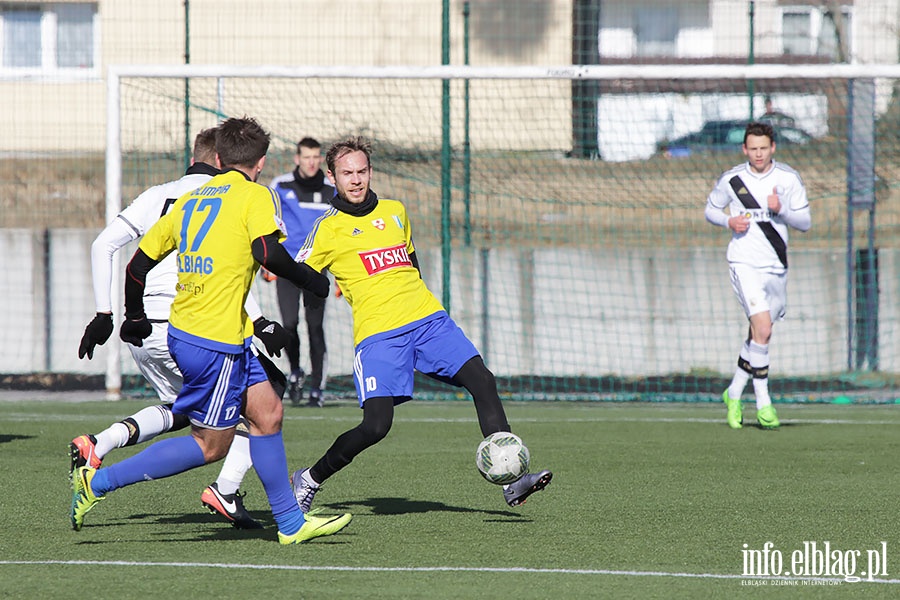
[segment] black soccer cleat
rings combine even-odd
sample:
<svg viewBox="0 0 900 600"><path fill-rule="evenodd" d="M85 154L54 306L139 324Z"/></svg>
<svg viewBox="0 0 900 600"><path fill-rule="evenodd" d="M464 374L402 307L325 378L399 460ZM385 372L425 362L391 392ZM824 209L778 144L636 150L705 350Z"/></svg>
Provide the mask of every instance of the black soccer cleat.
<svg viewBox="0 0 900 600"><path fill-rule="evenodd" d="M552 473L548 470L543 470L538 473L532 474L526 474L514 483L504 486L503 491L503 495L505 500L509 506L514 507L523 504L530 495L536 492L543 490L550 482L552 478Z"/></svg>

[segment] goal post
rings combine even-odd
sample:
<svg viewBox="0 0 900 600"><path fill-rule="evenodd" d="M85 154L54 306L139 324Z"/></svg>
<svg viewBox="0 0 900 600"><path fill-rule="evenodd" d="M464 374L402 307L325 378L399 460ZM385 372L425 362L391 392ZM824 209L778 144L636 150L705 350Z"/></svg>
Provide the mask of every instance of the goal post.
<svg viewBox="0 0 900 600"><path fill-rule="evenodd" d="M813 228L790 236L791 266L787 318L775 325L771 348L772 391L776 398L821 400L840 395L888 397L900 370L900 292L884 282L900 280L900 211L895 207L900 170L898 86L900 65L721 65L305 67L198 65L121 65L110 67L107 80L106 219L110 220L144 188L181 176L186 118L194 133L227 117L250 115L274 135L261 184L291 169L296 141L308 135L327 145L347 135L364 135L374 143L372 188L382 197L403 200L409 211L424 277L437 298L448 297L450 313L480 350L505 396L517 398L710 400L718 397L733 370L747 323L731 292L724 252L729 234L704 222L705 199L719 174L744 160L736 134L751 117L772 119L777 131L777 158L801 172L812 204ZM344 301L331 299L325 312L330 386L349 386L353 355L349 308ZM583 158L574 153L573 105L595 106L598 158ZM110 396L118 393L131 360L112 336L106 381ZM267 316L280 320L273 285L258 281L253 290ZM421 394L452 395L446 388L423 385ZM443 126L442 100L450 101L449 127ZM121 279L116 279L115 299L121 305ZM777 111L764 118L767 97ZM593 90L591 99L576 97L584 89Z"/></svg>

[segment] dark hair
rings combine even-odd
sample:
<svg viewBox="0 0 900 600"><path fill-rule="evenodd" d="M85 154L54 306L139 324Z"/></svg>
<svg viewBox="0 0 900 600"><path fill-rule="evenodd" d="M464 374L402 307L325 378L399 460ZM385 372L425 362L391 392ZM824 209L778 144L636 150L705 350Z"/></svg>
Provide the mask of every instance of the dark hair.
<svg viewBox="0 0 900 600"><path fill-rule="evenodd" d="M359 151L364 153L368 164L371 164L370 158L371 154L371 144L363 138L359 136L351 136L342 141L333 144L329 149L326 155L326 163L329 171L334 172L335 164L336 160L351 152Z"/></svg>
<svg viewBox="0 0 900 600"><path fill-rule="evenodd" d="M193 157L195 162L201 162L215 166L216 146L216 133L217 127L212 127L200 131L196 136L193 148Z"/></svg>
<svg viewBox="0 0 900 600"><path fill-rule="evenodd" d="M746 126L744 137L744 144L746 144L748 136L752 135L757 136L765 136L769 138L770 142L775 142L775 135L773 127L770 124L761 122L751 122Z"/></svg>
<svg viewBox="0 0 900 600"><path fill-rule="evenodd" d="M301 153L301 148L314 149L321 149L321 144L317 140L311 137L303 137L297 144L297 149L296 153L299 154Z"/></svg>
<svg viewBox="0 0 900 600"><path fill-rule="evenodd" d="M216 150L222 168L233 167L252 167L267 153L270 141L270 134L264 130L254 118L246 116L242 118L231 118L220 124L216 131Z"/></svg>

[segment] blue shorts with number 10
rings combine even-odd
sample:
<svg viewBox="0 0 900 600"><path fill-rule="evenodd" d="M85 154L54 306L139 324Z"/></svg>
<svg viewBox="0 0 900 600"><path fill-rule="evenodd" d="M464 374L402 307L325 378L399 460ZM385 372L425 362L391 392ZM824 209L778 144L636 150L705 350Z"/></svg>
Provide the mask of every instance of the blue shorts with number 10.
<svg viewBox="0 0 900 600"><path fill-rule="evenodd" d="M202 347L172 336L171 329L168 339L169 350L183 375L183 383L172 408L173 413L186 414L194 426L211 429L227 429L235 426L240 416L244 391L249 387L267 379L264 369L251 350L249 340L245 344L243 350L238 353L223 352Z"/></svg>
<svg viewBox="0 0 900 600"><path fill-rule="evenodd" d="M370 397L395 397L395 404L412 399L415 370L439 380L453 384L451 380L465 363L480 353L446 312L441 311L397 329L372 336L364 340L357 346L354 365L354 379L360 406Z"/></svg>

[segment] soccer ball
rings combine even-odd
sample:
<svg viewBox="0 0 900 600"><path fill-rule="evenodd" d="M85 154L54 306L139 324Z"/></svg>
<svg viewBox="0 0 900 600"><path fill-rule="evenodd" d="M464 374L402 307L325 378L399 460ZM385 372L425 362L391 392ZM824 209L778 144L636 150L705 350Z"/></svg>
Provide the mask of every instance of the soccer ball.
<svg viewBox="0 0 900 600"><path fill-rule="evenodd" d="M515 482L528 472L530 459L530 452L519 437L509 432L497 432L488 436L478 445L475 460L478 470L485 479L494 484L503 485Z"/></svg>

